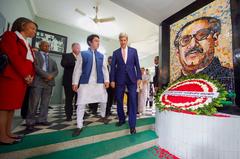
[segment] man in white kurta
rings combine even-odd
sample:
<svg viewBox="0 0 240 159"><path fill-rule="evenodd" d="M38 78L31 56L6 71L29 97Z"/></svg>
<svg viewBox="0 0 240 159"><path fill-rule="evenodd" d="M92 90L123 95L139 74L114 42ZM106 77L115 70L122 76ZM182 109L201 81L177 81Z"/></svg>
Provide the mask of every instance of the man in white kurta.
<svg viewBox="0 0 240 159"><path fill-rule="evenodd" d="M78 136L82 130L83 124L83 118L84 114L85 106L90 103L100 103L101 112L100 112L103 122L107 125L107 120L105 117L107 98L107 92L106 90L109 86L109 73L107 67L107 63L103 55L96 50L99 46L99 37L96 35L90 35L87 41L90 47L87 51L83 51L77 60L74 70L73 75L73 79L72 83L74 92L76 90L78 94L77 105L78 105L77 110L77 129L74 131L73 136ZM89 76L86 74L90 74Z"/></svg>

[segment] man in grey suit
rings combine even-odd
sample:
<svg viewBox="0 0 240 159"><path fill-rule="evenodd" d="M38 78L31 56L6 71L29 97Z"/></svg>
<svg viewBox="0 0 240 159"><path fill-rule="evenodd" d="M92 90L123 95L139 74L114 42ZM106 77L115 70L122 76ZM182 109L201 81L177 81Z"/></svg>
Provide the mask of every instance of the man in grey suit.
<svg viewBox="0 0 240 159"><path fill-rule="evenodd" d="M53 86L55 86L55 80L54 80L58 73L58 70L57 65L55 61L49 57L49 43L45 41L41 41L39 45L40 51L35 53L35 69L36 73L35 77L31 86L29 101L29 105L28 112L26 120L26 125L27 125L26 129L30 131L34 130L34 126L35 124L42 125L46 126L51 124L47 121L48 112L48 108L52 92ZM36 118L36 113L38 108L39 102L40 104L40 114Z"/></svg>

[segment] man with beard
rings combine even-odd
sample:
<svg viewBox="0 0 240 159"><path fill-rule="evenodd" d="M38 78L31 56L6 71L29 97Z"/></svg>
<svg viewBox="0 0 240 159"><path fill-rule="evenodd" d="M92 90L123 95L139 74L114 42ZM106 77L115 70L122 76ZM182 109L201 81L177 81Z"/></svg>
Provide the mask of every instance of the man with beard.
<svg viewBox="0 0 240 159"><path fill-rule="evenodd" d="M218 58L219 57L214 56L215 49L218 45L218 38L221 31L221 23L219 19L212 17L203 17L196 19L187 23L181 28L177 34L175 39L174 44L177 49L176 54L178 58L181 65L182 65L181 76L186 76L190 74L195 74L197 73L206 74L214 79L216 79L220 82L225 85L228 90L233 90L233 70L222 66Z"/></svg>

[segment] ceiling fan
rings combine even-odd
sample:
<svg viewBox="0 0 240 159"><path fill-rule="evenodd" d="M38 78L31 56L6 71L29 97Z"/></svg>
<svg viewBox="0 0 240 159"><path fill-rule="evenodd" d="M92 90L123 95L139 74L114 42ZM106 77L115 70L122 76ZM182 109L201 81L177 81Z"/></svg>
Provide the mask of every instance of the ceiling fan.
<svg viewBox="0 0 240 159"><path fill-rule="evenodd" d="M99 8L98 4L92 8L94 9L96 14L94 18L88 17L96 23L99 23L110 22L115 20L115 17L100 18L98 18L98 14ZM83 16L86 16L86 14L77 8L76 7L75 11Z"/></svg>

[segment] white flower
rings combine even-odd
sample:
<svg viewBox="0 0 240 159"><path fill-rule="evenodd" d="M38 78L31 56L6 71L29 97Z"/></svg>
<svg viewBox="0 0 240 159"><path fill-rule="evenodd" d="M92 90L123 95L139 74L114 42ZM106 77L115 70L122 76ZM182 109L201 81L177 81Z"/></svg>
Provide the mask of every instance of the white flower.
<svg viewBox="0 0 240 159"><path fill-rule="evenodd" d="M201 97L201 92L209 94L209 92L213 93L217 93L218 89L212 82L202 79L188 79L174 84L168 88L161 94L160 99L160 100L164 106L168 108L173 107L180 107L182 110L191 109L195 110L201 107L204 107L204 105L207 105L212 102L212 99L213 98L204 96L204 97L205 98ZM174 96L172 95L167 95L167 92L174 92L177 88L186 86L191 84L195 84L197 87L197 85L201 87L202 91L196 91L195 90L189 91L183 90L182 97L191 97L196 99L195 101L191 102L186 102L182 103L180 102L176 103L169 100L168 97L169 96ZM196 95L197 92L199 92L199 94L198 96L200 97L193 96L189 96L190 93L191 95L194 94ZM182 91L181 90L177 90L178 93ZM175 94L178 96L179 98L179 94ZM191 92L193 92L194 93L191 94Z"/></svg>

